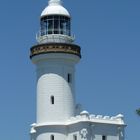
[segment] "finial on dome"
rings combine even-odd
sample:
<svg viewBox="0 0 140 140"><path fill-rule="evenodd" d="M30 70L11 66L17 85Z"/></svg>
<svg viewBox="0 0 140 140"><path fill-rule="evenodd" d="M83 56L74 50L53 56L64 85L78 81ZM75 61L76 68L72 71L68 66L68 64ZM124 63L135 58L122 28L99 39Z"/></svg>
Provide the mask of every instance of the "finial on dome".
<svg viewBox="0 0 140 140"><path fill-rule="evenodd" d="M49 5L61 5L62 3L62 1L60 0L49 0Z"/></svg>

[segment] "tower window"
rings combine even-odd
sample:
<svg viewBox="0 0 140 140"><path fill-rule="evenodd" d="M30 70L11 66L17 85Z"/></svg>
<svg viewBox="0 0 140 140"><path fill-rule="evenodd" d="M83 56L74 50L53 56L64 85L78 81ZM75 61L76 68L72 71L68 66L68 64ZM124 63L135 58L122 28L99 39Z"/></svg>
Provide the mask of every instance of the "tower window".
<svg viewBox="0 0 140 140"><path fill-rule="evenodd" d="M77 140L77 135L73 135L73 140Z"/></svg>
<svg viewBox="0 0 140 140"><path fill-rule="evenodd" d="M102 140L107 140L107 138L104 134L102 137Z"/></svg>
<svg viewBox="0 0 140 140"><path fill-rule="evenodd" d="M54 135L51 135L50 138L50 140L54 140Z"/></svg>
<svg viewBox="0 0 140 140"><path fill-rule="evenodd" d="M54 104L54 96L51 96L50 101L51 99L51 104Z"/></svg>
<svg viewBox="0 0 140 140"><path fill-rule="evenodd" d="M67 76L67 80L69 84L70 83L72 82L72 74L69 73Z"/></svg>

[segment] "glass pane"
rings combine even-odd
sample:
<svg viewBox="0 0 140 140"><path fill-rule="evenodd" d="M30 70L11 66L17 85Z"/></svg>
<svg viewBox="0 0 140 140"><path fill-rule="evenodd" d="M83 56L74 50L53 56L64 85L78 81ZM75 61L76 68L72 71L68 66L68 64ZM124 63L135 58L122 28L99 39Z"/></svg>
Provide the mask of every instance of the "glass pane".
<svg viewBox="0 0 140 140"><path fill-rule="evenodd" d="M53 21L52 20L48 20L48 34L52 34L53 32Z"/></svg>
<svg viewBox="0 0 140 140"><path fill-rule="evenodd" d="M63 25L64 21L62 19L60 22L60 33L63 34Z"/></svg>
<svg viewBox="0 0 140 140"><path fill-rule="evenodd" d="M53 16L47 16L47 19L53 19Z"/></svg>
<svg viewBox="0 0 140 140"><path fill-rule="evenodd" d="M66 36L66 21L64 21L63 24L63 31Z"/></svg>
<svg viewBox="0 0 140 140"><path fill-rule="evenodd" d="M59 32L59 20L54 20L54 34L58 34Z"/></svg>
<svg viewBox="0 0 140 140"><path fill-rule="evenodd" d="M41 35L45 35L46 33L46 26L47 22L43 21L41 21Z"/></svg>
<svg viewBox="0 0 140 140"><path fill-rule="evenodd" d="M53 19L57 19L58 20L59 19L59 15L57 15L53 17L55 18Z"/></svg>
<svg viewBox="0 0 140 140"><path fill-rule="evenodd" d="M66 23L66 32L67 30L66 34L69 35L70 35L70 22L68 20Z"/></svg>

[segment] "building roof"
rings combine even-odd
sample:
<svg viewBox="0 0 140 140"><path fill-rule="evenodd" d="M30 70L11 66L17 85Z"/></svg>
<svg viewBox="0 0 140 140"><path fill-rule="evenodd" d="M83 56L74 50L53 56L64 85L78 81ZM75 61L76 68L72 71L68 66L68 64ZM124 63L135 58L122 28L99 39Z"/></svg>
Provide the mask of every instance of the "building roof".
<svg viewBox="0 0 140 140"><path fill-rule="evenodd" d="M70 15L68 11L67 12L67 8L66 10L62 5L62 4L61 0L49 0L48 5L43 11L42 10L41 17L43 17L49 15L62 15L70 17Z"/></svg>

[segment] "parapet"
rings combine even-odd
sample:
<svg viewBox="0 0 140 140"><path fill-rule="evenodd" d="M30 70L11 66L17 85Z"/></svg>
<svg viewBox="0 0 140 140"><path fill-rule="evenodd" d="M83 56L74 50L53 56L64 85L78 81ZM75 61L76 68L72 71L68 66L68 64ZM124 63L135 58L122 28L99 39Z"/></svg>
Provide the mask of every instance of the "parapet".
<svg viewBox="0 0 140 140"><path fill-rule="evenodd" d="M121 114L119 114L115 116L106 116L98 115L90 114L86 111L83 111L80 113L81 114L74 117L71 117L68 121L64 122L55 122L36 124L35 123L30 126L32 127L30 132L31 134L36 133L36 128L39 127L52 126L52 125L56 126L59 125L63 125L65 126L78 123L85 122L91 123L91 126L94 126L94 124L104 124L117 125L119 130L120 128L121 130L121 126L126 126L124 122L124 118L123 120L124 116Z"/></svg>
<svg viewBox="0 0 140 140"><path fill-rule="evenodd" d="M119 114L115 116L106 116L98 115L90 114L86 111L83 111L80 113L81 114L74 117L72 117L69 119L69 123L74 123L82 121L87 121L95 123L101 123L108 124L112 124L125 125L124 120L123 118L125 117L121 114Z"/></svg>

